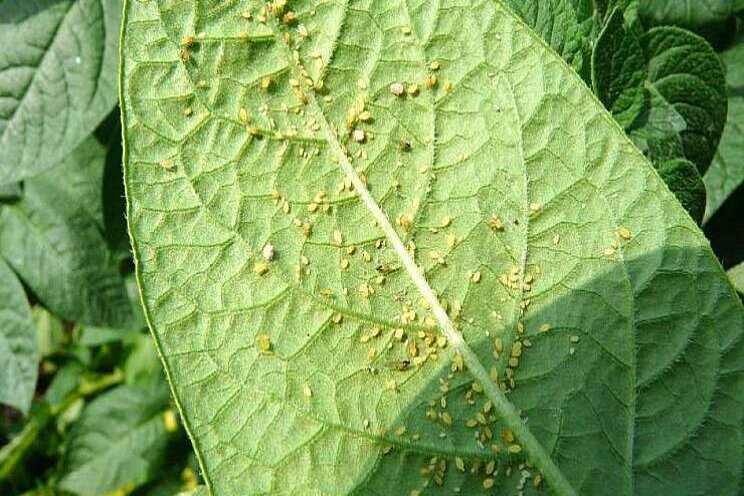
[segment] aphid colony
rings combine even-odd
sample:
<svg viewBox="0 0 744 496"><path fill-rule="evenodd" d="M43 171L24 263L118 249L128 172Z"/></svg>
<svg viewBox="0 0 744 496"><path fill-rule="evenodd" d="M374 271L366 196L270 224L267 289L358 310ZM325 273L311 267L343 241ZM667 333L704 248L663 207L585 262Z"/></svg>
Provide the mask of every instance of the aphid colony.
<svg viewBox="0 0 744 496"><path fill-rule="evenodd" d="M385 362L384 370L392 376L385 384L393 392L399 387L395 374L406 373L446 354L451 357L450 378L464 369L463 357L458 353L447 353L448 339L438 332L433 319L416 311L414 303L400 296L400 313L395 317L401 326L388 331L393 337L384 348L372 345L387 332L377 325L359 337L359 342L366 347L366 363L360 365L371 374L376 374L382 353L400 357ZM314 81L300 62L299 50L292 52L292 64L300 73L286 80L296 102L282 105L282 110L304 119L303 126L311 136L329 128L335 137L342 134L350 146L359 147L354 158L344 144L342 150L350 162L355 158L367 159L365 147L376 138L370 126L375 119L366 99L367 81L360 81L356 84L363 93L349 110L342 126L323 125L322 117L305 116L303 108L316 100L319 106L333 101L322 80ZM474 380L465 391L462 399L474 409L470 417L458 420L448 410L449 380L439 379L440 396L429 401L425 417L442 428L440 436L447 437L447 430L459 425L472 430L474 442L481 448L489 447L494 454L520 455L522 448L509 429L496 429L497 416L492 403L483 397L483 385ZM514 336L497 336L492 339L492 355L496 364L491 368L490 378L506 394L515 388L514 373L534 338L525 334L524 318L531 304L527 295L533 288L539 275L538 266L530 274L523 268L511 267L499 276L498 281L520 301ZM372 299L388 275L400 270L400 265L376 262L371 250L345 244L343 231L336 229L331 234L330 242L345 254L337 267L344 272L352 269L356 258L377 274L369 280L360 283L356 290L363 299ZM391 81L386 89L394 99L412 98L441 86L448 92L454 91L452 83L438 78L441 63L435 60L428 63L428 72L420 82ZM313 235L312 217L333 212L326 192L322 190L305 207L306 212L293 216L292 222L305 238ZM483 489L493 488L500 469L495 461L466 460L454 457L454 470L481 476ZM257 22L265 24L274 19L282 26L296 26L299 17L288 9L286 0L275 0L267 3L255 16ZM237 120L250 137L270 136L279 140L296 137L299 132L294 128L279 131L271 120L271 131L254 126L249 110L242 106L237 109ZM253 267L254 276L261 278L268 275L282 249L266 243ZM448 460L433 456L420 473L427 481L442 486L448 467ZM463 241L452 232L453 218L447 214L438 223L445 244L450 250ZM604 255L613 256L631 236L630 229L618 226ZM492 235L499 236L510 228L511 222L504 222L498 213L491 213L483 222ZM272 190L269 198L284 214L293 215L292 202L278 190ZM461 316L461 303L442 300L441 304L453 322L459 319L472 323L472 318ZM529 464L523 463L519 467L520 473L519 492L530 478L536 488L541 482L541 475L530 473ZM412 215L401 214L394 221L403 234L416 233ZM191 51L198 40L193 36L186 36L181 43L181 60L187 64L191 62ZM256 347L261 354L274 353L274 344L267 333L256 337ZM434 266L447 267L446 254L431 248L427 257ZM294 276L299 281L312 262L304 253L298 260ZM338 183L336 194L355 194L354 185L348 177ZM420 435L401 425L394 432L396 437L418 440ZM464 275L471 284L480 284L485 275L479 270L468 270ZM278 83L270 76L264 76L259 85L262 91L270 93ZM403 137L397 141L401 153L414 149L410 138ZM302 157L318 156L321 148L308 146L299 150ZM295 29L300 42L312 34L301 24ZM539 215L543 206L534 202L528 204L528 215ZM305 384L301 391L308 401L314 396L311 384ZM553 326L543 322L533 336L548 333ZM318 296L324 300L335 297L330 289L320 289ZM177 166L171 158L160 163L165 170L173 170ZM342 325L344 314L334 313L331 317L332 324ZM407 242L408 251L415 256L416 242L411 237ZM578 336L570 336L570 355L574 354ZM284 41L290 46L294 40L291 33L284 32ZM377 250L386 249L386 242L381 239L374 244ZM504 316L494 309L490 316L500 322ZM254 19L253 13L245 12L242 17L248 22ZM413 32L408 25L400 30L406 37ZM554 234L552 241L556 247L560 242L560 234ZM423 330L409 331L409 324L419 325ZM311 53L310 58L322 63L321 55ZM268 104L261 106L262 115L269 115ZM192 108L183 109L183 116L192 116ZM508 463L503 472L509 476L513 467ZM362 184L367 185L364 173L358 170ZM364 420L363 429L369 429L369 420ZM196 86L205 88L208 83L201 81ZM418 302L421 307L428 311L426 302ZM348 296L348 288L343 288L344 296ZM246 29L245 40L251 41Z"/></svg>

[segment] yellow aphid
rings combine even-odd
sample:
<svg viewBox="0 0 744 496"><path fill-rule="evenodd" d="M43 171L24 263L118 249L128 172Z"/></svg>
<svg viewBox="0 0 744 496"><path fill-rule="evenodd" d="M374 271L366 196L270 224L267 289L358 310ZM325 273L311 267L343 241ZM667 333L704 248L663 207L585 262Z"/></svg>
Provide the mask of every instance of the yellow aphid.
<svg viewBox="0 0 744 496"><path fill-rule="evenodd" d="M495 231L499 231L503 229L504 226L502 220L498 217L496 215L492 215L491 219L490 219L488 224L491 230Z"/></svg>
<svg viewBox="0 0 744 496"><path fill-rule="evenodd" d="M270 337L267 335L263 334L259 335L257 339L259 351L263 353L271 352L272 345Z"/></svg>
<svg viewBox="0 0 744 496"><path fill-rule="evenodd" d="M401 27L401 32L405 35L410 35L412 31L411 27L407 25L405 25Z"/></svg>
<svg viewBox="0 0 744 496"><path fill-rule="evenodd" d="M502 429L501 435L502 439L507 443L513 443L514 439L514 437L512 431L508 429L504 429L503 431Z"/></svg>
<svg viewBox="0 0 744 496"><path fill-rule="evenodd" d="M256 275L261 276L265 275L269 270L269 265L267 261L263 260L259 261L254 264L253 270Z"/></svg>
<svg viewBox="0 0 744 496"><path fill-rule="evenodd" d="M511 444L507 449L508 452L512 454L517 454L521 452L522 451L522 447L520 445L516 444Z"/></svg>
<svg viewBox="0 0 744 496"><path fill-rule="evenodd" d="M419 90L419 88L417 84L412 84L408 86L406 90L409 95L414 96L418 94Z"/></svg>
<svg viewBox="0 0 744 496"><path fill-rule="evenodd" d="M621 226L617 228L617 232L620 237L626 240L630 239L632 235L630 230L626 227Z"/></svg>
<svg viewBox="0 0 744 496"><path fill-rule="evenodd" d="M309 385L305 385L303 389L303 393L307 398L312 397L313 392Z"/></svg>
<svg viewBox="0 0 744 496"><path fill-rule="evenodd" d="M535 213L539 211L541 207L539 203L534 203L534 202L529 204L529 209L531 213Z"/></svg>
<svg viewBox="0 0 744 496"><path fill-rule="evenodd" d="M260 85L262 90L268 90L270 87L272 83L272 79L270 76L266 76L262 78Z"/></svg>
<svg viewBox="0 0 744 496"><path fill-rule="evenodd" d="M436 75L431 74L424 77L424 86L426 89L430 89L434 88L437 84L437 79Z"/></svg>
<svg viewBox="0 0 744 496"><path fill-rule="evenodd" d="M439 62L435 60L436 61L432 61L429 66L432 71L434 71L439 70L440 66L440 64Z"/></svg>
<svg viewBox="0 0 744 496"><path fill-rule="evenodd" d="M341 245L343 242L343 236L340 230L334 230L333 235L333 242L337 245Z"/></svg>
<svg viewBox="0 0 744 496"><path fill-rule="evenodd" d="M168 159L161 161L160 165L163 169L170 170L174 169L176 164L173 160Z"/></svg>
<svg viewBox="0 0 744 496"><path fill-rule="evenodd" d="M539 331L544 333L549 331L551 328L550 324L546 323L545 323L540 326Z"/></svg>
<svg viewBox="0 0 744 496"><path fill-rule="evenodd" d="M172 433L178 430L178 426L177 417L175 413L172 409L167 409L163 414L163 421L166 432Z"/></svg>
<svg viewBox="0 0 744 496"><path fill-rule="evenodd" d="M249 122L250 118L247 109L241 107L238 112L239 120L244 124L248 122Z"/></svg>

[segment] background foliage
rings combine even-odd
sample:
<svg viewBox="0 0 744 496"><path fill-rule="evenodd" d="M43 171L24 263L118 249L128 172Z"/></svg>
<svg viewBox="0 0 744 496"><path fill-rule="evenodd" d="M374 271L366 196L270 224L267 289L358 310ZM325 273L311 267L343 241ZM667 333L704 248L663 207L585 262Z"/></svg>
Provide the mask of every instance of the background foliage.
<svg viewBox="0 0 744 496"><path fill-rule="evenodd" d="M119 113L117 107L117 60L121 5L119 0L0 0L0 40L5 48L0 63L0 404L0 494L112 494L171 495L197 487L198 469L169 397L168 388L143 318L134 281L124 214ZM508 0L512 7L575 69L654 165L691 216L701 224L737 288L744 289L742 236L744 232L744 48L742 2L718 0L697 3L695 9L678 9L685 2L658 0L585 2L580 0Z"/></svg>

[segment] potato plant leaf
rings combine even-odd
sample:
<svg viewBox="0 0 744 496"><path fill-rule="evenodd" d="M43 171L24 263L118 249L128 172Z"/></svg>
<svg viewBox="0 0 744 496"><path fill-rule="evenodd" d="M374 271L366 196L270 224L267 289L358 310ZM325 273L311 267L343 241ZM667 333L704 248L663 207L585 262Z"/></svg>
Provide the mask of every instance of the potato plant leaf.
<svg viewBox="0 0 744 496"><path fill-rule="evenodd" d="M625 4L625 0L602 0L594 2L587 2L583 0L507 0L507 4L558 53L588 82L591 77L591 60L592 47L602 28L604 17L616 7L620 7Z"/></svg>
<svg viewBox="0 0 744 496"><path fill-rule="evenodd" d="M81 495L97 495L110 494L117 490L130 491L140 485L151 480L161 459L168 440L168 433L164 419L168 404L168 392L163 383L155 387L143 388L120 386L98 397L87 406L69 436L64 474L58 486L65 491Z"/></svg>
<svg viewBox="0 0 744 496"><path fill-rule="evenodd" d="M637 0L639 14L644 23L648 26L669 25L678 26L695 32L715 42L725 38L725 32L735 29L736 23L733 17L736 0Z"/></svg>
<svg viewBox="0 0 744 496"><path fill-rule="evenodd" d="M65 318L91 324L127 327L132 320L132 313L124 282L103 239L100 210L97 206L106 151L91 137L84 142L64 161L56 167L26 181L21 201L0 207L0 254L49 309Z"/></svg>
<svg viewBox="0 0 744 496"><path fill-rule="evenodd" d="M116 104L116 58L121 4L120 0L0 0L0 45L4 46L0 59L0 184L17 181L53 166L81 143Z"/></svg>
<svg viewBox="0 0 744 496"><path fill-rule="evenodd" d="M592 86L599 99L623 127L628 127L642 111L645 101L644 84L646 80L647 70L645 56L638 37L634 30L626 29L623 13L620 9L613 9L594 46L592 54Z"/></svg>
<svg viewBox="0 0 744 496"><path fill-rule="evenodd" d="M244 2L152 0L126 3L122 52L122 95L128 216L145 310L209 489L216 495L247 494L536 494L548 487L556 494L737 494L742 466L742 306L702 235L651 166L577 76L517 15L499 1L439 2Z"/></svg>
<svg viewBox="0 0 744 496"><path fill-rule="evenodd" d="M706 220L710 219L726 200L744 181L744 36L740 35L735 45L721 55L726 71L726 78L729 99L727 120L716 155L711 166L703 178L707 189Z"/></svg>
<svg viewBox="0 0 744 496"><path fill-rule="evenodd" d="M27 299L23 287L7 264L0 258L0 365L0 403L14 407L24 413L28 412L36 385L38 360L35 329Z"/></svg>
<svg viewBox="0 0 744 496"><path fill-rule="evenodd" d="M742 263L728 270L728 275L732 282L734 286L740 293L744 294L744 263Z"/></svg>
<svg viewBox="0 0 744 496"><path fill-rule="evenodd" d="M647 61L647 104L644 113L631 125L626 128L636 144L656 163L677 158L684 158L694 163L702 175L707 170L715 154L725 124L727 107L725 79L720 62L710 46L700 37L688 31L673 27L658 27L647 31L641 38Z"/></svg>

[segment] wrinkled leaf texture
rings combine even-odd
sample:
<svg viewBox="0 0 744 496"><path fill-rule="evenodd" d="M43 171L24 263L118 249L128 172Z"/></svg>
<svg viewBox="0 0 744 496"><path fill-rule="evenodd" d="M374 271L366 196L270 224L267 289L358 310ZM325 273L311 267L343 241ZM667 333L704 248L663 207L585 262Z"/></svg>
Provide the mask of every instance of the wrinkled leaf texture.
<svg viewBox="0 0 744 496"><path fill-rule="evenodd" d="M260 17L264 2L128 1L123 38L122 91L128 216L145 310L206 481L213 494L452 494L539 494L548 486L557 494L737 494L741 472L742 306L703 236L650 165L568 65L500 1L421 1L289 2L296 19ZM366 133L360 144L345 127L349 114L362 111L360 101L371 116L347 122ZM419 93L394 96L388 88L393 81L419 85ZM262 253L267 242L275 248L266 273ZM437 74L437 84L429 90L423 83L429 73ZM400 366L407 355L415 355L411 367Z"/></svg>
<svg viewBox="0 0 744 496"><path fill-rule="evenodd" d="M0 5L0 43L3 47L0 57L0 185L18 181L52 167L74 150L98 125L116 104L116 62L121 6L121 0L1 0Z"/></svg>

